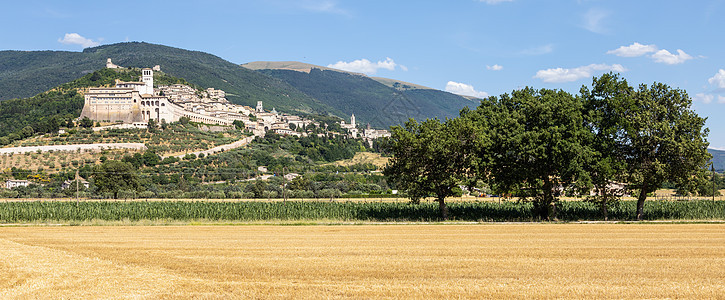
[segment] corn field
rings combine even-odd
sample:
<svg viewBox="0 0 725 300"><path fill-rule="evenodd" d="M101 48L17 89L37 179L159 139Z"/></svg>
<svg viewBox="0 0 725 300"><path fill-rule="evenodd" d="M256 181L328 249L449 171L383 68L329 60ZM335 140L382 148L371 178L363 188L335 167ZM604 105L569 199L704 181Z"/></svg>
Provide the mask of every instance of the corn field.
<svg viewBox="0 0 725 300"><path fill-rule="evenodd" d="M102 201L76 202L33 201L35 202L8 202L0 203L0 223L13 223L59 221L82 221L97 220L114 221L165 220L188 221L198 220L219 221L309 220L359 221L439 221L438 204L432 203L410 204L406 202L328 202L306 201L270 202L203 202L166 201L152 202L141 201L123 202ZM537 221L530 203L509 202L505 203L481 202L451 202L449 206L449 216L452 221ZM725 201L650 201L645 204L645 220L725 220ZM591 203L578 201L559 202L557 214L559 221L603 220L599 206ZM609 208L609 220L630 220L634 218L636 201L622 201Z"/></svg>

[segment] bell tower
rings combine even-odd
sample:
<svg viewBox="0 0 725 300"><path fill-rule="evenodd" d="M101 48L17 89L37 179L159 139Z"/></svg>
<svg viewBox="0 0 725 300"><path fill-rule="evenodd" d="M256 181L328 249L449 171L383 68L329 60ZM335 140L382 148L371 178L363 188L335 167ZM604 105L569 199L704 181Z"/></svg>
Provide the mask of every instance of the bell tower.
<svg viewBox="0 0 725 300"><path fill-rule="evenodd" d="M142 70L142 76L141 81L146 84L145 85L146 90L146 94L153 94L153 70L149 68L145 68L143 69Z"/></svg>

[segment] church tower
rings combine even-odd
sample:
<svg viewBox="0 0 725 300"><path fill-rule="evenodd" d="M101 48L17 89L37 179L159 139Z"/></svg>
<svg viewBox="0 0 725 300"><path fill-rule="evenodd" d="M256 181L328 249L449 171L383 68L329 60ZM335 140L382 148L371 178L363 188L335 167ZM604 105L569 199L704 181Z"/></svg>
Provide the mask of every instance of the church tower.
<svg viewBox="0 0 725 300"><path fill-rule="evenodd" d="M142 76L141 81L146 84L145 85L145 89L146 89L145 93L141 93L144 94L152 94L153 96L153 70L149 68L145 68L143 69L142 70Z"/></svg>
<svg viewBox="0 0 725 300"><path fill-rule="evenodd" d="M258 101L257 104L256 108L256 112L264 112L263 107L262 101Z"/></svg>
<svg viewBox="0 0 725 300"><path fill-rule="evenodd" d="M356 124L354 112L351 116L351 125L354 129L356 126Z"/></svg>

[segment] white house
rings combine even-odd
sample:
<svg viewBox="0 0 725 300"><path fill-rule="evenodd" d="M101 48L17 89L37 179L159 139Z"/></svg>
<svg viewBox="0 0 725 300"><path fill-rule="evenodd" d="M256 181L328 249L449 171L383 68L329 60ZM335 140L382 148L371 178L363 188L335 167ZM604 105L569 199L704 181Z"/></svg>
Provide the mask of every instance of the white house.
<svg viewBox="0 0 725 300"><path fill-rule="evenodd" d="M5 185L7 189L11 189L17 187L24 186L26 187L30 185L30 181L26 180L20 180L10 179L6 181L6 185Z"/></svg>

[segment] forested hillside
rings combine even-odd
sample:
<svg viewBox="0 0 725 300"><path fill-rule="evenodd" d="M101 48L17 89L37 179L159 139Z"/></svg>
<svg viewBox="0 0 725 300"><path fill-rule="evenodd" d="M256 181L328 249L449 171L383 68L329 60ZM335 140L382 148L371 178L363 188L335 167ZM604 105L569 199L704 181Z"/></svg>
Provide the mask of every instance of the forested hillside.
<svg viewBox="0 0 725 300"><path fill-rule="evenodd" d="M368 123L376 127L385 127L397 124L402 124L410 118L421 119L436 117L441 119L457 116L460 109L466 106L474 106L478 103L450 93L429 89L397 89L383 84L366 76L337 71L312 68L309 73L290 70L276 69L270 69L258 70L263 73L282 80L303 92L331 106L339 109L347 116L354 113L359 123Z"/></svg>
<svg viewBox="0 0 725 300"><path fill-rule="evenodd" d="M279 110L293 112L297 111L340 114L335 109L321 103L281 81L247 69L207 53L145 43L131 42L88 48L81 52L53 51L0 51L0 100L30 97L104 67L107 58L112 58L114 63L123 67L151 67L159 64L164 72L175 77L184 78L190 82L204 88L212 87L226 91L228 99L234 103L253 106L259 101L263 101L266 107L275 107Z"/></svg>
<svg viewBox="0 0 725 300"><path fill-rule="evenodd" d="M716 171L721 172L725 171L725 151L722 150L708 149L708 151L712 156L712 162Z"/></svg>
<svg viewBox="0 0 725 300"><path fill-rule="evenodd" d="M115 85L115 80L128 81L136 81L141 73L140 69L111 69L103 68L69 82L57 86L50 90L25 99L12 99L3 101L0 107L0 146L5 145L13 141L29 137L36 133L56 132L60 127L74 127L73 120L79 117L84 104L83 96L77 90L90 87L109 86ZM168 75L163 72L156 72L154 76L156 84L166 85L171 84L189 84L186 80Z"/></svg>
<svg viewBox="0 0 725 300"><path fill-rule="evenodd" d="M81 52L57 51L0 51L0 100L32 97L59 85L76 79L105 67L106 58L111 58L115 64L124 67L149 67L160 65L163 72L174 77L182 78L201 88L211 87L224 90L232 103L255 106L257 101L263 101L265 108L296 114L334 115L347 118L354 113L361 124L367 123L382 128L403 123L410 118L418 119L456 117L461 108L477 106L478 101L441 91L401 82L392 79L372 78L363 75L333 70L303 63L289 62L288 67L310 68L310 73L285 70L275 70L280 63L259 64L255 67L246 68L207 53L139 42L130 42L88 48Z"/></svg>
<svg viewBox="0 0 725 300"><path fill-rule="evenodd" d="M128 81L137 79L140 74L140 70L120 70L116 71L104 68L67 83L58 86L49 91L41 93L26 99L14 99L3 101L0 107L0 145L4 145L16 140L26 138L36 133L43 133L57 131L61 126L65 126L80 115L84 102L83 96L76 91L80 88L111 85L117 79Z"/></svg>

